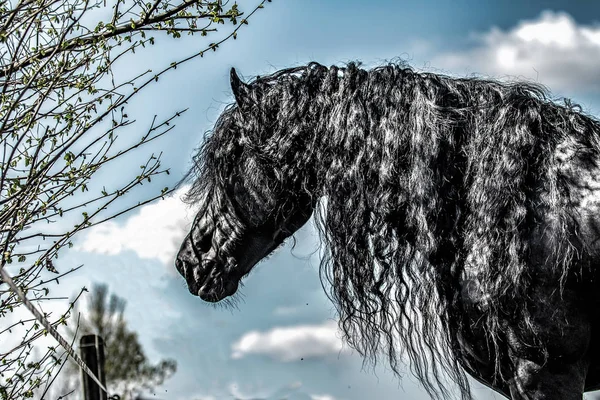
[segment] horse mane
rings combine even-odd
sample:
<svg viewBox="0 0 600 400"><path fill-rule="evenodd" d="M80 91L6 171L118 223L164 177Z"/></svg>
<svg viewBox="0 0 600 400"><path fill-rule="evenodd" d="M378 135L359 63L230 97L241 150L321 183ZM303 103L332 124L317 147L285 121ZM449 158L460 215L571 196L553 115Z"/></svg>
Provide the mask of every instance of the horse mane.
<svg viewBox="0 0 600 400"><path fill-rule="evenodd" d="M192 175L197 177L187 199L194 202L210 184L224 183L238 161L231 154L250 160L258 189L274 193L271 212L281 212L291 184L315 198L326 196L326 204L314 214L326 250L320 266L320 278L339 315L339 326L349 344L374 365L383 352L395 374L406 355L411 369L432 398L448 398L450 394L444 373L457 385L463 399L471 398L468 381L453 351L458 351L449 332L461 324L460 316L452 312L458 291L458 280L467 268L476 268L481 287L477 288L486 317L482 323L491 343L496 347L504 341L498 316L519 313L529 323L528 287L533 275L527 260L532 230L538 220L533 210L543 210L553 218L554 267L563 285L572 260L580 256L572 240L574 230L568 178L561 173L558 154L566 144L582 151L580 157L591 160L599 154L600 124L567 100L561 105L551 100L545 88L538 84L475 78L460 78L417 72L401 62L364 71L357 63L328 67L313 63L254 79L246 87L251 111L239 114L237 104L226 109L197 155ZM261 176L273 178L268 182L260 182Z"/></svg>

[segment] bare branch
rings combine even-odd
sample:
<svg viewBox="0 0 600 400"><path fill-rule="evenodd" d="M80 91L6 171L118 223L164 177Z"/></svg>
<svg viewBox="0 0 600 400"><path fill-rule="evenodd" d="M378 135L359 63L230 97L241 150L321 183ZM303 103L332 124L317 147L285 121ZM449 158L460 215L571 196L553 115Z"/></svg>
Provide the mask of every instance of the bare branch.
<svg viewBox="0 0 600 400"><path fill-rule="evenodd" d="M137 121L128 116L126 108L131 100L167 72L212 50L216 51L221 43L237 35L240 28L268 0L263 0L243 19L237 4L227 5L220 1L194 0L153 0L149 2L112 0L112 8L101 14L97 10L107 7L104 0L17 0L0 4L0 318L24 307L33 313L34 318L22 318L9 324L0 331L0 343L8 343L2 337L20 335L20 342L10 348L0 347L0 398L20 399L31 398L37 389L47 391L64 363L65 357L77 359L70 344L64 341L56 329L67 322L74 302L62 316L49 322L49 316L36 309L49 299L60 300L60 295L49 295L50 288L79 268L60 265L56 260L63 249L71 246L73 237L82 231L112 219L173 192L164 186L147 198L122 204L114 211L117 202L136 188L170 172L161 163L161 154L150 154L137 171L106 188L99 190L92 179L98 171L171 132L175 121L185 110L166 117L154 117L138 140L123 147L118 136ZM180 38L182 34L213 35L221 25L229 26L223 36L196 49L189 56L167 65L158 65L155 72L145 66L127 79L114 73L114 67L144 48L155 44L154 33L170 40ZM32 353L37 340L48 334L56 336L65 352L50 348L39 358Z"/></svg>

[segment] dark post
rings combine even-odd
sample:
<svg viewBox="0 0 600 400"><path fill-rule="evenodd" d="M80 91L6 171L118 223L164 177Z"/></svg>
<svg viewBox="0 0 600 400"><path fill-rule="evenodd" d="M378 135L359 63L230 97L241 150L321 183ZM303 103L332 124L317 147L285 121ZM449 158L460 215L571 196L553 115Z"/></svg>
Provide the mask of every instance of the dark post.
<svg viewBox="0 0 600 400"><path fill-rule="evenodd" d="M95 335L84 335L80 341L80 347L81 357L85 363L96 376L105 387L105 375L104 366L105 362L104 349L104 343L102 337ZM84 400L107 400L107 394L96 384L92 378L82 371L83 396Z"/></svg>

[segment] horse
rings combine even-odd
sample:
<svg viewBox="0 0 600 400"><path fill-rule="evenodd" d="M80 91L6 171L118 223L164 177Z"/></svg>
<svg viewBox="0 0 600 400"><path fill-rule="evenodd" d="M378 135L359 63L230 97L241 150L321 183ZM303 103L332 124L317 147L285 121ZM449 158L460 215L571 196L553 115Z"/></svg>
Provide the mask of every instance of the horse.
<svg viewBox="0 0 600 400"><path fill-rule="evenodd" d="M598 256L600 252L600 123L568 99L552 99L544 86L529 82L508 82L478 77L460 78L416 70L400 61L365 70L357 62L328 67L314 63L286 69L244 83L232 67L230 77L235 102L225 108L194 157L193 166L183 181L192 183L184 200L197 205L199 210L176 258L175 266L186 282L191 294L211 303L233 298L242 279L314 215L323 245L319 276L330 300L334 303L343 339L366 360L385 358L396 375L401 376L400 365L405 362L432 399L445 399L458 390L462 399L472 399L467 374L501 394L512 399L582 399L583 392L600 388L600 341L593 339L600 328Z"/></svg>

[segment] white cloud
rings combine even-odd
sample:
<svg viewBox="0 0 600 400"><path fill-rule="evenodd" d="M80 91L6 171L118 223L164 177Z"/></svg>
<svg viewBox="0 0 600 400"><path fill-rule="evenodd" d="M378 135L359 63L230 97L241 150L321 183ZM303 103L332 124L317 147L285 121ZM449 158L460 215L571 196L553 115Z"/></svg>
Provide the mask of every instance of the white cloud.
<svg viewBox="0 0 600 400"><path fill-rule="evenodd" d="M172 264L179 247L187 232L194 217L194 212L180 199L189 187L182 187L171 196L151 204L140 207L135 215L128 218L124 224L109 221L91 228L85 237L83 242L76 246L77 250L104 254L115 255L128 250L134 251L142 259L156 259L167 265Z"/></svg>
<svg viewBox="0 0 600 400"><path fill-rule="evenodd" d="M244 387L240 384L236 382L233 382L228 385L228 389L231 396L235 399L244 400L261 399L265 399L269 397L269 391L264 387L255 387L255 385L247 385Z"/></svg>
<svg viewBox="0 0 600 400"><path fill-rule="evenodd" d="M282 362L298 361L302 358L313 358L339 354L344 344L338 335L337 324L331 320L320 325L303 325L288 327L279 327L265 332L253 331L246 333L236 342L232 346L232 358L236 359L244 357L250 354L256 354L265 355Z"/></svg>
<svg viewBox="0 0 600 400"><path fill-rule="evenodd" d="M34 318L30 311L22 305L3 315L3 326L7 327L12 326L9 332L3 334L0 338L0 352L4 353L20 344L27 331L31 328L32 323L26 322ZM46 313L48 321L54 322L67 312L69 305L62 301L58 300L49 300L44 302L32 301L34 305L42 314ZM57 346L58 342L49 334L35 339L35 344L41 352L45 352L49 346ZM65 335L66 331L64 325L59 325L57 330L61 335ZM72 319L69 323L73 325Z"/></svg>
<svg viewBox="0 0 600 400"><path fill-rule="evenodd" d="M314 394L316 395L311 395L311 400L336 400L334 396L329 395L325 394L321 395L318 395Z"/></svg>
<svg viewBox="0 0 600 400"><path fill-rule="evenodd" d="M460 73L467 71L481 73L493 76L512 76L541 82L554 90L596 90L600 89L600 25L579 25L568 13L544 11L536 20L523 20L506 32L494 27L488 33L472 35L477 45L469 50L443 54L432 59L432 65Z"/></svg>
<svg viewBox="0 0 600 400"><path fill-rule="evenodd" d="M231 381L223 385L213 382L213 388L191 396L195 400L212 400L226 398L231 398L239 400L277 400L284 399L313 400L313 397L302 392L303 383L300 381L294 381L277 388L274 382L267 380L260 380L251 382ZM190 397L180 397L180 400L189 399Z"/></svg>

